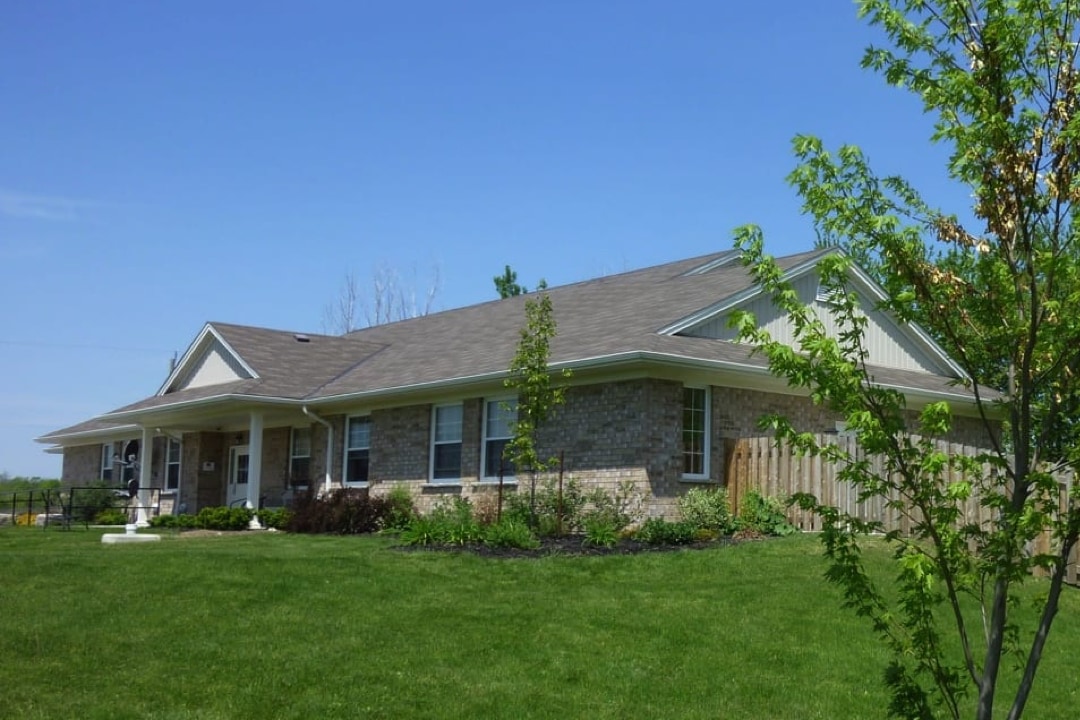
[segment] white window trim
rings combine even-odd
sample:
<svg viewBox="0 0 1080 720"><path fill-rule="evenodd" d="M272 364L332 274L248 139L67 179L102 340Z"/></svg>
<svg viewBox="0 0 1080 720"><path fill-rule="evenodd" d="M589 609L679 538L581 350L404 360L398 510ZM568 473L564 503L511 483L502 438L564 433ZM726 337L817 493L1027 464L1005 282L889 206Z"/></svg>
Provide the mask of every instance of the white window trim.
<svg viewBox="0 0 1080 720"><path fill-rule="evenodd" d="M182 465L183 445L182 441L178 441L170 437L166 436L166 446L163 455L163 481L162 494L179 494L182 483ZM177 486L174 488L168 488L169 467L174 464L177 466ZM175 443L178 449L177 459L175 463L170 461L170 451L173 443Z"/></svg>
<svg viewBox="0 0 1080 720"><path fill-rule="evenodd" d="M689 473L682 473L681 480L689 482L712 482L711 476L711 449L712 445L711 428L712 405L711 398L712 394L710 386L684 385L684 389L705 391L704 406L704 435L702 468L703 472L699 474ZM686 448L683 447L683 457L680 457L680 463L685 465L685 456ZM685 429L680 427L680 437ZM684 406L680 409L685 410Z"/></svg>
<svg viewBox="0 0 1080 720"><path fill-rule="evenodd" d="M299 458L307 458L309 461L309 474L310 472L312 455L313 433L310 426L290 428L289 472L289 480L291 487L298 488L307 488L308 484L300 485L291 484L293 483L292 473L293 461ZM296 455L296 432L299 430L307 430L309 435L308 444L308 451L306 455ZM310 476L307 483L311 482Z"/></svg>
<svg viewBox="0 0 1080 720"><path fill-rule="evenodd" d="M116 467L114 462L115 452L115 443L112 442L102 443L99 461L99 482L107 482L111 483L115 481L114 475ZM108 480L105 476L107 462L110 473Z"/></svg>
<svg viewBox="0 0 1080 720"><path fill-rule="evenodd" d="M480 459L479 478L479 484L498 484L499 480L498 475L490 476L485 474L487 466L487 444L489 439L512 439L513 435L503 437L489 438L487 434L488 424L488 408L491 403L508 403L512 402L516 404L517 400L516 396L504 396L484 399L482 406ZM508 474L503 477L503 484L516 484L516 474Z"/></svg>
<svg viewBox="0 0 1080 720"><path fill-rule="evenodd" d="M437 444L449 445L455 443L445 441L441 443L435 443L437 418L438 410L442 408L457 407L462 408L462 425L459 437L456 442L461 448L460 456L464 455L463 439L464 435L464 402L459 402L433 405L431 412L431 426L429 436L429 454L428 485L437 486L449 486L462 485L460 463L459 459L459 472L456 477L435 479L434 475L435 467L435 448Z"/></svg>
<svg viewBox="0 0 1080 720"><path fill-rule="evenodd" d="M344 436L342 444L342 473L341 478L343 487L358 488L367 488L370 483L370 476L371 468L370 464L371 456L371 443L370 430L372 426L372 417L370 413L361 413L347 416L344 425ZM368 467L369 481L348 481L348 468L349 454L350 450L360 450L365 448L368 452ZM366 448L362 447L358 447L354 448L349 445L349 429L352 419L367 419L369 427L369 433L368 444Z"/></svg>

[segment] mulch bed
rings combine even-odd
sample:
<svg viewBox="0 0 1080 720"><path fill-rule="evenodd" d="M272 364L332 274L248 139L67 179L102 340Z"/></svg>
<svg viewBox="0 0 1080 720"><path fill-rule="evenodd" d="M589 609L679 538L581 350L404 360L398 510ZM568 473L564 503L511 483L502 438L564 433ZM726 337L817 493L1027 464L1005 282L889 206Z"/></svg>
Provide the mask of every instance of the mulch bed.
<svg viewBox="0 0 1080 720"><path fill-rule="evenodd" d="M408 552L439 551L463 552L491 558L539 558L557 556L594 556L627 555L651 552L663 552L681 550L699 550L712 549L762 539L757 537L727 537L711 541L680 545L653 545L631 539L620 539L612 548L600 547L586 544L582 535L569 535L562 537L547 537L540 540L541 546L536 549L526 549L503 547L494 547L479 543L460 545L395 546L395 549Z"/></svg>

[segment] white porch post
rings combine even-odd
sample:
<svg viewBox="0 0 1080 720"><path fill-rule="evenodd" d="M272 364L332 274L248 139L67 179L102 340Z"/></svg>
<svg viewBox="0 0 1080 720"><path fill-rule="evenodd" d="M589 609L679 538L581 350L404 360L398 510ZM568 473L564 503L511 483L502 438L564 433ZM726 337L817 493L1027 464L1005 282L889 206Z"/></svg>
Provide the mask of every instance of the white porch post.
<svg viewBox="0 0 1080 720"><path fill-rule="evenodd" d="M263 436L263 414L258 412L251 412L249 423L249 452L247 497L246 506L250 509L258 511L261 491L261 467ZM253 517L251 523L253 529L261 528L257 517Z"/></svg>
<svg viewBox="0 0 1080 720"><path fill-rule="evenodd" d="M151 483L153 462L152 443L153 438L150 428L143 426L139 457L139 471L137 500L136 527L149 527L149 518L148 507L151 501L151 492L150 487Z"/></svg>

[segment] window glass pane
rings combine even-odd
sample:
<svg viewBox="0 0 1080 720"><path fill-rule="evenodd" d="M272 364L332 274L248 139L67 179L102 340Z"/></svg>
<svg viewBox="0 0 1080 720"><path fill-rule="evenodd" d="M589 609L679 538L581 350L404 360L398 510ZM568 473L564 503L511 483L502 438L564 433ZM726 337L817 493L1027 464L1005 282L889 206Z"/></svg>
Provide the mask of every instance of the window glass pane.
<svg viewBox="0 0 1080 720"><path fill-rule="evenodd" d="M309 457L311 453L311 433L310 428L294 428L292 431L292 457Z"/></svg>
<svg viewBox="0 0 1080 720"><path fill-rule="evenodd" d="M101 470L100 477L102 481L110 481L112 476L113 456L114 451L111 443L102 444Z"/></svg>
<svg viewBox="0 0 1080 720"><path fill-rule="evenodd" d="M705 389L699 388L684 388L683 409L683 473L689 475L705 475L706 440L706 415L707 393Z"/></svg>
<svg viewBox="0 0 1080 720"><path fill-rule="evenodd" d="M460 477L461 457L461 443L456 443L434 445L434 458L433 479L455 479Z"/></svg>
<svg viewBox="0 0 1080 720"><path fill-rule="evenodd" d="M515 466L511 460L503 456L504 450L509 441L508 439L494 439L486 441L485 452L485 463L484 476L488 478L498 478L501 464L504 479L515 476Z"/></svg>
<svg viewBox="0 0 1080 720"><path fill-rule="evenodd" d="M443 442L461 442L462 414L463 409L461 405L453 405L435 408L435 433L434 438L436 443Z"/></svg>
<svg viewBox="0 0 1080 720"><path fill-rule="evenodd" d="M179 475L180 467L178 463L171 463L167 466L166 477L166 489L173 490L178 489L179 485Z"/></svg>
<svg viewBox="0 0 1080 720"><path fill-rule="evenodd" d="M181 446L179 442L170 438L168 441L167 454L167 463L180 463L180 458Z"/></svg>
<svg viewBox="0 0 1080 720"><path fill-rule="evenodd" d="M485 432L485 438L507 438L512 436L512 424L516 419L516 400L509 401L488 401L487 406L487 418Z"/></svg>
<svg viewBox="0 0 1080 720"><path fill-rule="evenodd" d="M346 470L346 482L353 483L364 483L368 482L369 472L369 450L364 449L360 450L350 450L347 455Z"/></svg>
<svg viewBox="0 0 1080 720"><path fill-rule="evenodd" d="M293 484L298 484L302 485L307 484L310 479L310 457L293 457L290 463L290 479Z"/></svg>
<svg viewBox="0 0 1080 720"><path fill-rule="evenodd" d="M349 424L347 442L347 447L351 449L367 448L370 447L370 417L349 418Z"/></svg>

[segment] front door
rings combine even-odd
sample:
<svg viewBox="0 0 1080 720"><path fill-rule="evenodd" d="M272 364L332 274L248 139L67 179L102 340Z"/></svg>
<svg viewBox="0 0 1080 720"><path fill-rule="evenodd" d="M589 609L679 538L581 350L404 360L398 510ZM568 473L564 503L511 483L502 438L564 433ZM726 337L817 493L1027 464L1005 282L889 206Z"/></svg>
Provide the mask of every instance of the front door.
<svg viewBox="0 0 1080 720"><path fill-rule="evenodd" d="M227 491L227 506L242 506L247 498L248 490L249 456L248 446L235 446L230 449L230 458L229 477Z"/></svg>

